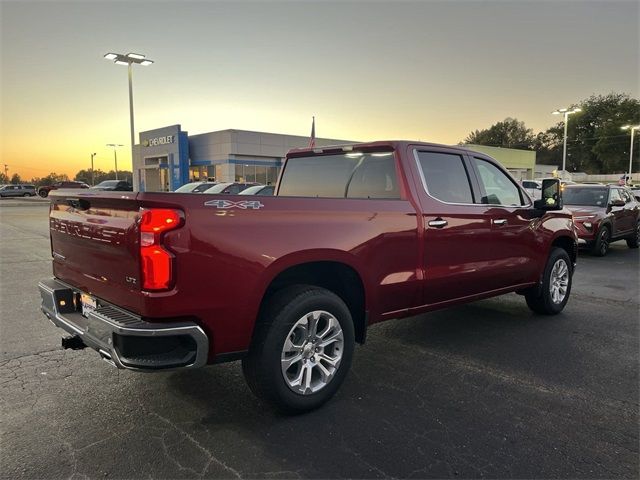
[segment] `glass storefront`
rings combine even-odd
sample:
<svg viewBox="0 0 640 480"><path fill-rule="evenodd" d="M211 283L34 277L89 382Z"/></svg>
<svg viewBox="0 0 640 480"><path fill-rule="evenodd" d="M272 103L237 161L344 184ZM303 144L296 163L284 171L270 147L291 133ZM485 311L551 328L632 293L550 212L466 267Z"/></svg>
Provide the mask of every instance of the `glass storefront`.
<svg viewBox="0 0 640 480"><path fill-rule="evenodd" d="M279 167L249 165L237 164L235 166L235 182L253 182L265 185L273 185L276 183L279 172Z"/></svg>

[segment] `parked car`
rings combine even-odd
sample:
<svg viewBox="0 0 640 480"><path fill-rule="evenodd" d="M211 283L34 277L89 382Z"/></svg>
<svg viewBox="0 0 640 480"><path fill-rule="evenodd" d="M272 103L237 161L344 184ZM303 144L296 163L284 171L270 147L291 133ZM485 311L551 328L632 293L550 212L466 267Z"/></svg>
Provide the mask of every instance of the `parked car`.
<svg viewBox="0 0 640 480"><path fill-rule="evenodd" d="M224 183L219 183L199 193L212 194L238 194L244 190L257 184L253 183L247 183L229 182Z"/></svg>
<svg viewBox="0 0 640 480"><path fill-rule="evenodd" d="M45 198L49 195L50 191L61 189L88 189L90 186L83 182L73 181L61 181L48 186L44 186L40 187L37 191L38 195Z"/></svg>
<svg viewBox="0 0 640 480"><path fill-rule="evenodd" d="M177 193L201 193L217 184L217 182L213 181L196 181L198 182L193 182L185 184L178 188L173 192Z"/></svg>
<svg viewBox="0 0 640 480"><path fill-rule="evenodd" d="M93 190L108 191L133 191L132 185L128 182L124 180L106 180L94 186L89 188Z"/></svg>
<svg viewBox="0 0 640 480"><path fill-rule="evenodd" d="M633 186L629 188L631 192L638 201L640 201L640 186Z"/></svg>
<svg viewBox="0 0 640 480"><path fill-rule="evenodd" d="M249 187L239 193L241 195L247 195L268 196L273 196L275 187L271 185L255 185L250 187Z"/></svg>
<svg viewBox="0 0 640 480"><path fill-rule="evenodd" d="M0 186L0 197L24 197L35 196L36 194L35 185L29 185L21 184L19 185L4 185Z"/></svg>
<svg viewBox="0 0 640 480"><path fill-rule="evenodd" d="M640 240L640 203L633 195L630 189L614 185L570 185L565 188L563 195L565 206L573 213L575 223L578 229L579 245L588 248L594 256L605 256L611 242L625 239L629 248L638 248Z"/></svg>
<svg viewBox="0 0 640 480"><path fill-rule="evenodd" d="M534 200L540 199L542 196L542 182L537 180L523 180L522 185L525 189Z"/></svg>
<svg viewBox="0 0 640 480"><path fill-rule="evenodd" d="M364 343L368 325L512 292L520 293L534 312L549 315L561 313L569 298L577 250L577 238L570 212L561 207L562 196L558 180L543 181L543 199L534 203L498 161L480 153L434 144L384 141L342 146L291 150L287 155L275 196L189 195L149 192L114 196L97 192L52 192L49 219L54 276L39 284L44 315L70 335L62 341L65 348L91 347L116 367L143 371L201 367L210 363L242 359L244 374L252 391L279 409L294 413L317 408L334 395L348 373L356 342ZM228 184L212 187L224 191Z"/></svg>

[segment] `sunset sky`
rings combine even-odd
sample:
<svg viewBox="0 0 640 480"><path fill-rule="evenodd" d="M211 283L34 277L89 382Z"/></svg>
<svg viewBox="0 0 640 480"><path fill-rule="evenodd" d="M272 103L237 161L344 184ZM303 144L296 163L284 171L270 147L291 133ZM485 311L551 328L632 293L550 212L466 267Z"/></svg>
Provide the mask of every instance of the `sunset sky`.
<svg viewBox="0 0 640 480"><path fill-rule="evenodd" d="M71 175L90 166L90 152L97 152L96 169L113 169L113 154L106 143L126 144L119 152L119 167L131 169L126 68L102 59L106 52L142 52L157 63L148 67L134 67L135 133L177 123L191 134L232 128L302 135L309 135L311 116L316 115L316 135L322 137L368 140L391 138L456 143L474 129L484 128L509 116L522 120L537 132L558 120L550 112L596 93L623 92L639 97L639 2L580 2L344 2L1 2L2 39L1 82L2 107L1 162L27 179L54 171Z"/></svg>

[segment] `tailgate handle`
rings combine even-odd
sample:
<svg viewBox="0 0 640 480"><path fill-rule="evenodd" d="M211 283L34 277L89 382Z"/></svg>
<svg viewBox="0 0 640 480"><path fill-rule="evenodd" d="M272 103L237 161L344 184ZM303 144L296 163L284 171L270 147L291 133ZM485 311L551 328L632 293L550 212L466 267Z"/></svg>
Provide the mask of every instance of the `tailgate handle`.
<svg viewBox="0 0 640 480"><path fill-rule="evenodd" d="M72 207L79 210L88 210L90 207L90 202L86 200L82 199L77 199L69 198L71 199L67 199L67 204Z"/></svg>

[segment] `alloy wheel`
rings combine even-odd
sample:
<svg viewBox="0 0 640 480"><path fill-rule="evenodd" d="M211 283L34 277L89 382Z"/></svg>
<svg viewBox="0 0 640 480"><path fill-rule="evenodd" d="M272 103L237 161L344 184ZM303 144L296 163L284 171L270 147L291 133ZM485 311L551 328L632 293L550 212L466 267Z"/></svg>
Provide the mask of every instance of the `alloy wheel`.
<svg viewBox="0 0 640 480"><path fill-rule="evenodd" d="M569 268L565 260L561 258L557 260L553 266L550 277L550 285L549 287L552 301L556 304L559 304L563 302L567 294L569 283Z"/></svg>
<svg viewBox="0 0 640 480"><path fill-rule="evenodd" d="M284 343L281 355L281 368L284 379L289 388L298 394L307 395L315 393L328 385L335 375L342 359L344 344L344 335L339 322L334 315L325 311L319 310L310 312L301 317L292 327Z"/></svg>
<svg viewBox="0 0 640 480"><path fill-rule="evenodd" d="M609 232L606 228L602 231L601 235L600 246L600 254L605 255L608 250L609 244Z"/></svg>

